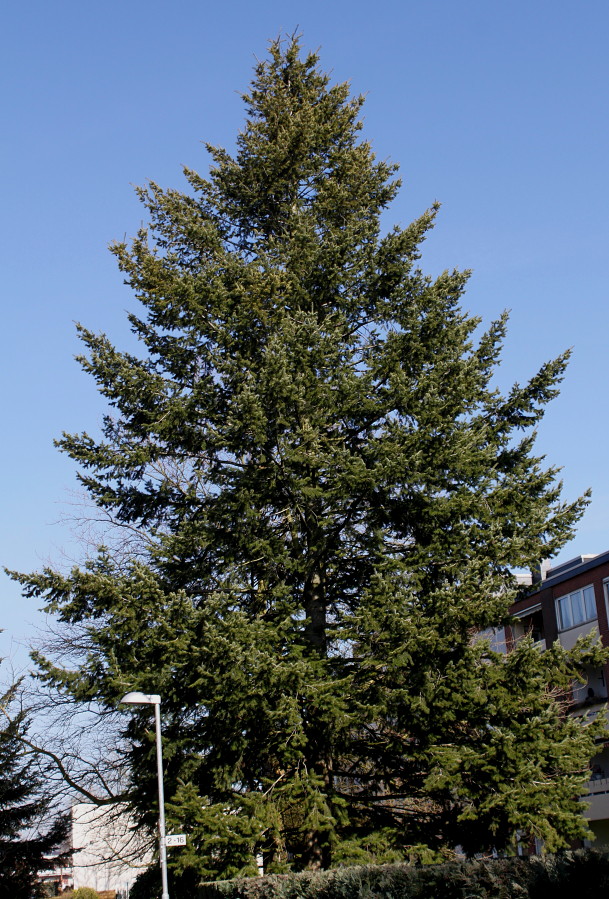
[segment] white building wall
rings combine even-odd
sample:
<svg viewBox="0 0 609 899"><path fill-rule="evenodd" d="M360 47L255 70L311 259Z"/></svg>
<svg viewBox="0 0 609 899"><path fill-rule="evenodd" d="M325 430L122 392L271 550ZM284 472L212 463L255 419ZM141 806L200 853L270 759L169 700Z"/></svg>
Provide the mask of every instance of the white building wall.
<svg viewBox="0 0 609 899"><path fill-rule="evenodd" d="M114 890L126 894L134 882L138 874L150 864L152 859L150 844L137 833L134 823L123 806L117 804L109 806L98 806L88 803L78 803L72 807L72 831L74 888L86 886L99 890Z"/></svg>

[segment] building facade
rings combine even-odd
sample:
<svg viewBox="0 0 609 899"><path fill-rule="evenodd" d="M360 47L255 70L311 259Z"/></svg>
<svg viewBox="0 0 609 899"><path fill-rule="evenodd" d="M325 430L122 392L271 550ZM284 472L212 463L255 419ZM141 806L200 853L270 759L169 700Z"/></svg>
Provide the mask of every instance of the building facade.
<svg viewBox="0 0 609 899"><path fill-rule="evenodd" d="M530 635L542 650L558 641L567 649L572 648L578 637L596 631L605 646L609 646L609 551L595 556L580 556L554 567L544 566L527 580L534 590L513 605L510 611L517 621L495 636L498 645L502 642L507 650L525 635ZM598 752L591 762L588 795L583 800L587 806L585 813L595 837L594 846L609 847L609 742L598 743ZM585 683L573 683L571 699L573 714L591 716L599 715L608 699L609 662L601 668L587 670ZM526 576L521 579L524 586L527 581Z"/></svg>
<svg viewBox="0 0 609 899"><path fill-rule="evenodd" d="M153 858L150 844L143 840L124 806L119 805L97 806L90 803L78 803L72 806L72 868L74 888L88 886L100 891L114 891L122 897L126 897L138 874L149 866Z"/></svg>

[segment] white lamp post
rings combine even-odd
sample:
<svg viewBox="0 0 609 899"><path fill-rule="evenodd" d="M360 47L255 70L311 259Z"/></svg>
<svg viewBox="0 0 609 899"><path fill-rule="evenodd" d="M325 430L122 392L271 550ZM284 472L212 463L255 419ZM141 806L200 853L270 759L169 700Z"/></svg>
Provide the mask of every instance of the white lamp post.
<svg viewBox="0 0 609 899"><path fill-rule="evenodd" d="M166 844L164 798L161 732L160 708L161 698L156 694L145 694L141 692L130 692L122 697L121 703L139 705L153 705L155 710L157 767L159 803L159 848L162 882L162 899L169 899L168 886Z"/></svg>

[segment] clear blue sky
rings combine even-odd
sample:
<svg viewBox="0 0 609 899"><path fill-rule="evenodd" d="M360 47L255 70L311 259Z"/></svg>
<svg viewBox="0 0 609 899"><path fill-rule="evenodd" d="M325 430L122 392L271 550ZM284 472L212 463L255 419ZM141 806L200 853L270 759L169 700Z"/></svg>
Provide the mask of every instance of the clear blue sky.
<svg viewBox="0 0 609 899"><path fill-rule="evenodd" d="M206 171L202 140L231 147L244 115L239 93L247 88L255 58L264 56L269 38L299 29L306 48L319 48L323 66L367 96L364 127L379 156L400 162L404 187L387 220L405 224L436 199L444 203L438 226L426 246L422 264L432 273L455 266L474 270L465 306L487 322L507 307L513 312L500 378L503 385L530 377L543 362L570 345L575 353L560 398L554 402L541 427L538 445L550 462L562 465L567 499L591 486L594 501L562 558L609 549L608 404L604 367L609 322L607 260L609 229L608 165L609 5L605 0L510 0L428 0L424 3L348 0L202 3L189 0L107 0L106 4L38 0L5 6L0 27L2 117L0 234L2 315L0 359L4 422L0 467L2 504L0 562L22 571L81 557L82 551L63 518L70 515L74 468L51 445L62 430L94 430L103 410L94 388L72 359L78 350L73 321L107 332L119 346L129 342L125 312L133 303L106 248L111 240L135 233L143 215L131 187L152 178L165 186L182 187L181 164ZM0 654L25 658L12 642L27 640L44 620L3 575L0 581Z"/></svg>

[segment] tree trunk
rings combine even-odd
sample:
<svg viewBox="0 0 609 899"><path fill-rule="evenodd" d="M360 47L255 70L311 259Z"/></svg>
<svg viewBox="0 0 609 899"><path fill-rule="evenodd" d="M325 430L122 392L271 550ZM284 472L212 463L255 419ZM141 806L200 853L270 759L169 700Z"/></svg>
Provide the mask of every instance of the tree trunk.
<svg viewBox="0 0 609 899"><path fill-rule="evenodd" d="M303 602L306 616L305 635L309 643L324 655L326 651L326 618L325 595L325 574L321 569L316 569L309 576L305 584Z"/></svg>

